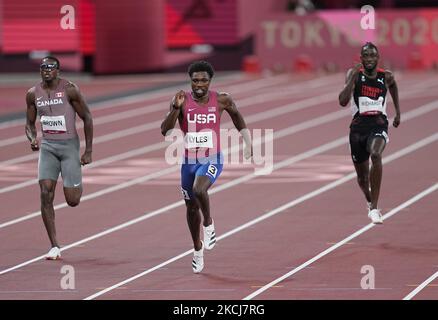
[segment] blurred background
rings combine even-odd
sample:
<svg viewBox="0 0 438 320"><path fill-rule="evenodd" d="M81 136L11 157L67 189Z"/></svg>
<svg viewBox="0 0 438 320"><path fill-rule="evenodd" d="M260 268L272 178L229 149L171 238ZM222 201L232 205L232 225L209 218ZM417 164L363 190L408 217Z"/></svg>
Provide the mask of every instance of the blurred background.
<svg viewBox="0 0 438 320"><path fill-rule="evenodd" d="M293 62L299 57L307 56L313 67L346 68L364 40L374 41L379 45L385 58L398 68L410 67L416 58L428 68L438 60L438 0L376 0L372 1L320 0L119 0L1 0L0 5L0 72L32 72L38 69L39 58L47 53L58 55L65 71L89 72L94 74L185 71L188 62L200 58L208 58L218 70L237 70L241 68L247 56L254 55L262 68L290 71ZM360 8L364 5L371 5L376 9L375 30L362 30Z"/></svg>
<svg viewBox="0 0 438 320"><path fill-rule="evenodd" d="M398 70L436 70L438 58L438 0L377 0L371 1L317 0L71 0L0 0L0 81L1 115L23 107L25 89L37 81L40 59L49 53L60 58L63 73L82 84L91 85L94 89L85 93L91 102L109 98L109 92L122 95L185 79L184 74L189 63L197 59L205 59L211 62L218 71L255 73L308 72L343 72L358 59L360 47L366 41L373 41L380 49L382 66ZM364 29L362 23L371 26L361 8L364 4L375 7L374 28ZM122 82L114 75L138 75ZM115 79L112 87L107 83L105 79ZM90 79L101 81L92 84Z"/></svg>

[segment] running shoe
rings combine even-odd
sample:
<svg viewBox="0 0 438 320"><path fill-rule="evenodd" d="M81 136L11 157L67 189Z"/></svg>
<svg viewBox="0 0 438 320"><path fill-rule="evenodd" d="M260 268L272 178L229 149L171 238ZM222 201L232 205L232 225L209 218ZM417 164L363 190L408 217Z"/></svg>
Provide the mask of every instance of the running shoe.
<svg viewBox="0 0 438 320"><path fill-rule="evenodd" d="M215 246L216 242L216 238L214 224L213 219L212 222L208 227L203 226L204 236L205 249L210 250Z"/></svg>
<svg viewBox="0 0 438 320"><path fill-rule="evenodd" d="M374 210L369 210L368 216L372 221L375 224L382 224L383 222L382 216L380 210L378 209L372 209Z"/></svg>
<svg viewBox="0 0 438 320"><path fill-rule="evenodd" d="M56 260L60 258L61 258L61 253L60 248L56 247L52 247L48 253L47 252L46 259L49 260Z"/></svg>
<svg viewBox="0 0 438 320"><path fill-rule="evenodd" d="M192 268L194 273L199 273L203 270L204 266L204 260L203 258L204 244L202 240L201 243L202 246L200 250L194 252L192 263Z"/></svg>

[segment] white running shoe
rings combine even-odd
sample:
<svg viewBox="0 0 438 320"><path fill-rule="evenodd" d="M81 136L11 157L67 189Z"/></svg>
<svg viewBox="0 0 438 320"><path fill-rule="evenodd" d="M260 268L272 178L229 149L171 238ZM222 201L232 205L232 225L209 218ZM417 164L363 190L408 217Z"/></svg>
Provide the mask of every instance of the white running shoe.
<svg viewBox="0 0 438 320"><path fill-rule="evenodd" d="M214 224L213 219L212 222L208 227L203 226L204 236L205 249L210 250L215 246L216 242L216 238Z"/></svg>
<svg viewBox="0 0 438 320"><path fill-rule="evenodd" d="M60 248L56 247L54 247L47 253L46 258L48 260L56 260L60 258L61 258L61 253Z"/></svg>
<svg viewBox="0 0 438 320"><path fill-rule="evenodd" d="M203 258L204 244L202 240L201 243L202 246L200 250L194 252L192 263L192 268L194 273L199 273L203 270L204 266L204 260Z"/></svg>
<svg viewBox="0 0 438 320"><path fill-rule="evenodd" d="M369 210L368 216L372 221L375 224L382 224L383 222L382 216L380 210L378 209L372 209L374 210Z"/></svg>

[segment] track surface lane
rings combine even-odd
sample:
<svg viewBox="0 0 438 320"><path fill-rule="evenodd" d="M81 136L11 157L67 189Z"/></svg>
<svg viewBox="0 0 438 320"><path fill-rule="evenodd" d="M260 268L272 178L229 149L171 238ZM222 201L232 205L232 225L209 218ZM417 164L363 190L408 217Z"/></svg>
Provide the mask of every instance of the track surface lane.
<svg viewBox="0 0 438 320"><path fill-rule="evenodd" d="M100 148L95 147L97 155L93 155L95 162L113 155L115 151L119 154L136 148L140 148L150 144L156 145L163 144L163 139L158 128L149 131L147 135L134 139L135 135L117 140L117 148L114 148L114 143L109 142L104 144L104 148ZM252 122L248 123L250 128L265 129L275 128L275 130L311 119L320 115L322 107L329 112L339 112L339 109L331 110L333 102L316 105L300 111L290 113L293 117L289 119L283 115L272 118L268 115L270 118L262 121ZM103 188L99 184L101 174L105 174L105 168L108 168L110 174L117 170L116 163L112 163L98 168L84 171L84 182L89 194ZM30 185L29 187L17 190L13 193L6 193L0 194L0 198L6 207L13 207L15 203L15 198L19 196L26 200L29 195L33 196L34 192L38 192L34 185ZM19 174L28 173L30 178L35 178L35 174L37 167L37 162L32 165L28 166L23 165L15 167L15 171L19 171ZM241 110L249 120L256 112L265 112L264 106L253 106ZM147 156L156 160L163 159L164 149L164 145L161 149L147 153ZM15 216L18 210L7 212L2 216L2 222L6 221ZM23 206L29 211L35 211L34 203L30 201ZM224 115L223 120L225 127L225 123L230 123L229 115ZM152 169L146 167L144 172L137 172L141 175L147 174ZM63 199L56 201L60 197L56 197L55 203L59 203ZM33 193L28 192L30 188L33 188ZM345 119L349 113L345 110ZM87 182L96 183L87 186ZM132 158L128 161L134 161L136 158ZM144 157L137 157L144 160ZM96 171L96 175L92 174ZM231 127L231 124L226 127ZM107 188L107 185L102 186ZM57 195L62 195L58 192Z"/></svg>
<svg viewBox="0 0 438 320"><path fill-rule="evenodd" d="M336 188L218 242L214 250L205 252L206 267L201 275L194 275L190 269L191 254L130 283L103 295L100 299L240 299L285 272L315 255L334 242L355 231L369 222L356 181L352 180ZM182 253L191 248L183 205L164 213L63 252L63 260L52 262L41 260L0 276L0 297L4 299L82 299ZM371 255L346 246L321 260L321 268L340 271L331 277L315 270L314 276L306 276L313 268L303 270L281 287L268 290L259 299L319 299L324 293L340 299L345 292L318 292L314 290L299 290L292 284L313 285L309 278L320 284L330 278L327 288L339 282L346 288L359 287L361 275L355 266L371 256L376 270L376 288L383 288L380 276L393 283L394 290L368 290L364 293L356 289L357 299L387 299L392 293L399 300L412 289L409 285L422 282L435 271L428 258L420 258L430 253L427 246L434 239L428 239L425 230L432 228L431 211L437 204L428 202L434 197L430 195L411 206L425 221L419 225L414 218L408 218L404 211L359 237ZM211 205L218 236L287 202L351 172L352 168L347 144L288 167L212 195ZM171 174L84 202L77 208L58 209L57 224L61 243L68 244L179 200L179 170ZM385 211L396 206L431 184L434 178L425 176L422 170L434 168L432 154L436 143L384 166L384 177L380 202ZM47 241L41 218L37 217L0 230L1 270L44 253ZM136 175L139 171L162 168L163 149L145 155L84 171L85 195ZM312 129L308 129L274 141L274 153L276 162L308 150L347 134L350 117L343 117ZM436 132L435 120L438 114L434 111L404 123L399 129L390 129L391 141L383 155L388 155ZM276 131L337 110L336 96L343 79L329 83L317 93L335 91L333 102L250 124L250 128L275 128ZM38 205L38 191L35 185L0 196L4 208L15 208L2 215L2 222L35 210ZM159 131L147 135L139 134L116 140L126 150L163 140ZM60 268L66 264L74 266L76 273L76 289L69 291L60 289ZM227 166L215 187L252 171L252 166ZM435 99L429 97L402 101L403 113ZM416 226L408 239L400 239L400 229L408 228L409 223L395 224L402 216ZM109 143L103 143L96 160L120 152ZM411 246L415 259L398 273L394 272ZM246 118L267 107L263 104L241 109ZM163 111L147 115L147 122L162 119ZM382 243L396 243L400 242L400 250L382 247ZM406 274L418 267L422 271L407 279ZM315 92L309 90L296 98L314 96ZM271 108L293 101L279 99ZM57 190L57 200L62 201L62 190ZM135 125L137 119L130 119L124 124ZM416 234L422 236L416 241L409 242ZM116 126L123 127L125 120L120 120ZM333 210L326 214L327 202ZM404 180L409 181L409 188L402 185ZM392 272L392 279L385 277L387 272ZM392 105L387 110L393 115ZM236 203L242 204L236 212Z"/></svg>

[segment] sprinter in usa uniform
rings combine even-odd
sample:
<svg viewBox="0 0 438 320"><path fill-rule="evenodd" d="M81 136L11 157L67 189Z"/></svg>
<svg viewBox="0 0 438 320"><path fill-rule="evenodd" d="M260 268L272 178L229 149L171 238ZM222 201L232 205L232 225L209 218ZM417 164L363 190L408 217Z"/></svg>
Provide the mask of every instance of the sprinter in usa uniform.
<svg viewBox="0 0 438 320"><path fill-rule="evenodd" d="M165 135L174 128L177 120L185 138L185 155L181 170L181 191L186 204L187 220L194 246L194 254L192 262L193 273L200 273L204 266L203 251L212 249L216 242L216 238L213 219L211 219L208 190L221 174L223 166L223 155L220 148L220 121L223 110L229 114L236 128L241 134L245 142L244 153L245 158L249 159L252 155L252 146L249 131L241 114L229 94L210 91L209 87L215 71L209 62L203 61L197 61L190 65L188 71L191 81L192 92L180 91L174 96L170 105L170 110L161 126L161 133ZM201 213L202 211L203 223L203 242L200 237Z"/></svg>

